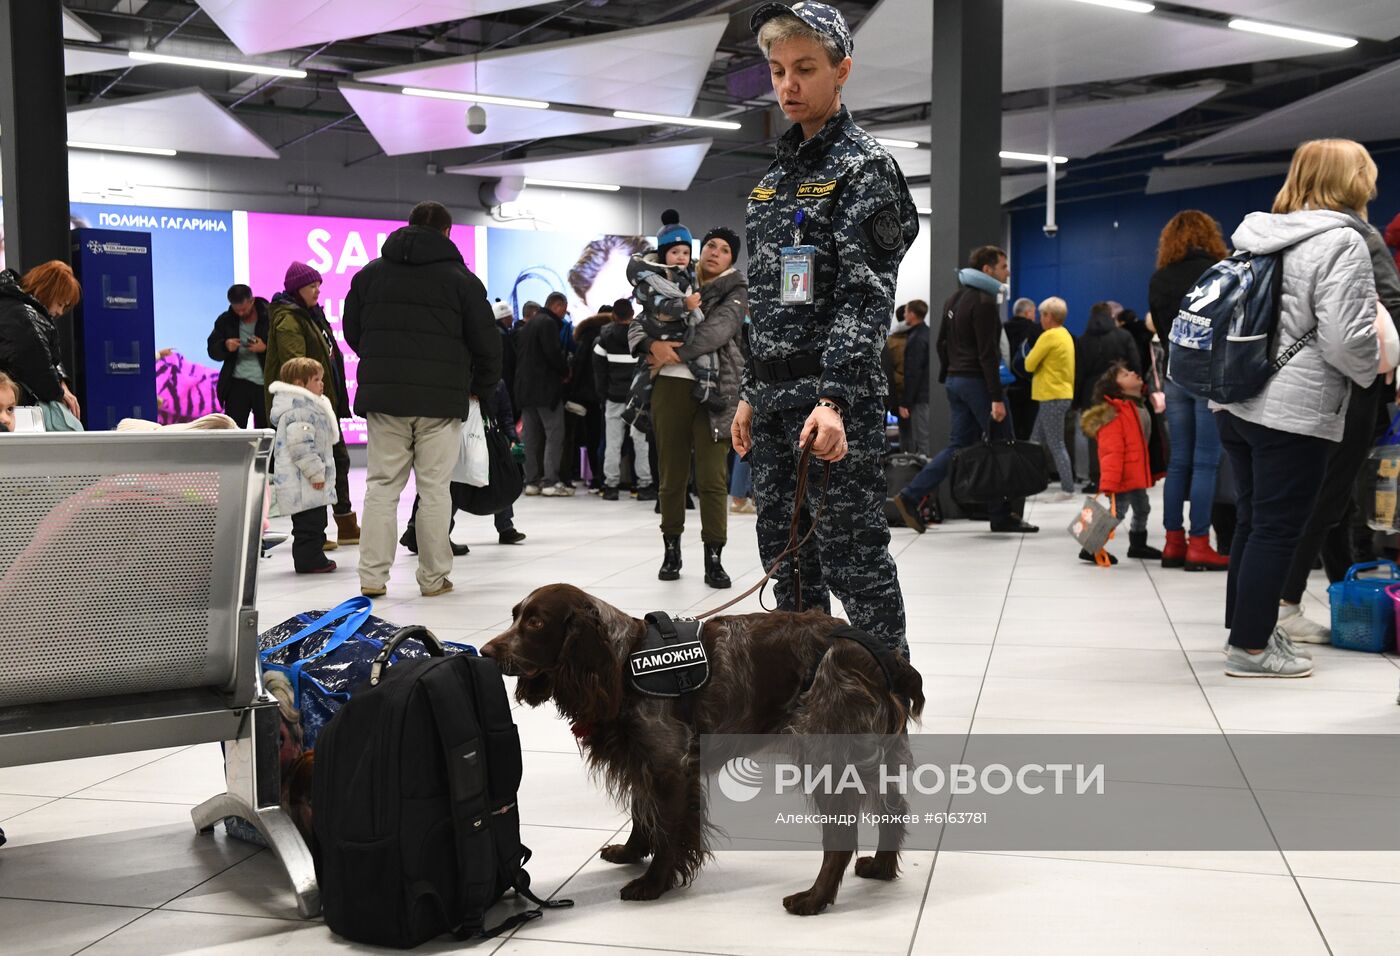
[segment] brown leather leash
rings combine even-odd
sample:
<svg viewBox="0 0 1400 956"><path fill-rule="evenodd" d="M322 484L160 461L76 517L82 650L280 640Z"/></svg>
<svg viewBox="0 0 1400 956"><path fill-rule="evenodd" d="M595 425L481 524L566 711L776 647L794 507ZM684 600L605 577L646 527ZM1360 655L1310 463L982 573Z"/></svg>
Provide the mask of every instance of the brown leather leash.
<svg viewBox="0 0 1400 956"><path fill-rule="evenodd" d="M799 540L800 522L808 492L808 472L812 457L812 449L816 436L815 430L803 446L799 461L792 516L787 547L774 561L762 578L741 594L719 606L694 617L699 621L712 617L740 602L763 588L776 573L780 564L789 557L793 557L793 579L796 611L803 611L799 551L811 540L826 506L832 462L824 461L821 495L811 526Z"/></svg>

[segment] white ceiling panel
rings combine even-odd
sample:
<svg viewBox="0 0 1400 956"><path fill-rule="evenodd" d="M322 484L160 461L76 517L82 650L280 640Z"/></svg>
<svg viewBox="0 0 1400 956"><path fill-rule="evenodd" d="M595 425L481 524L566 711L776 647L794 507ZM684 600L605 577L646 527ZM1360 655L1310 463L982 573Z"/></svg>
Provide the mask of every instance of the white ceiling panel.
<svg viewBox="0 0 1400 956"><path fill-rule="evenodd" d="M637 147L612 149L510 161L448 167L445 172L485 177L520 176L574 182L679 191L688 188L711 146L711 138L697 141L669 142Z"/></svg>
<svg viewBox="0 0 1400 956"><path fill-rule="evenodd" d="M1148 129L1213 97L1224 89L1224 84L1204 84L1189 89L1114 99L1080 102L1058 107L1055 112L1056 154L1074 158L1091 156L1138 133ZM1042 108L1004 113L1002 120L1002 149L1044 154L1048 142L1049 110Z"/></svg>
<svg viewBox="0 0 1400 956"><path fill-rule="evenodd" d="M1171 73L1223 65L1319 54L1326 51L1315 45L1239 32L1225 28L1149 15L1140 15L1064 0L1004 0L1003 88L1006 92ZM929 0L884 0L855 31L855 65L845 99L854 109L928 102L932 96L930 58L932 49L933 5Z"/></svg>
<svg viewBox="0 0 1400 956"><path fill-rule="evenodd" d="M71 140L114 145L168 148L184 152L260 158L277 158L277 152L229 111L202 90L195 88L170 91L77 107L67 112L67 137Z"/></svg>
<svg viewBox="0 0 1400 956"><path fill-rule="evenodd" d="M1183 90L1108 100L1097 100L1060 106L1056 111L1056 153L1078 159L1091 156L1135 134L1147 129L1216 95L1224 86L1217 84L1206 84ZM1001 147L1006 150L1044 154L1047 145L1049 109L1038 109L1003 113ZM927 175L930 171L932 154L928 149L912 150L894 147L889 150L907 177ZM875 136L927 143L931 135L928 123L912 123L870 129ZM1003 161L1015 165L1016 161Z"/></svg>
<svg viewBox="0 0 1400 956"><path fill-rule="evenodd" d="M690 21L529 46L482 56L440 59L404 68L397 67L356 74L359 81L462 92L479 92L587 106L689 116L729 18L721 15Z"/></svg>
<svg viewBox="0 0 1400 956"><path fill-rule="evenodd" d="M73 41L100 42L102 38L100 33L95 30L84 21L74 14L65 9L62 12L62 22L63 37L64 41Z"/></svg>
<svg viewBox="0 0 1400 956"><path fill-rule="evenodd" d="M465 114L468 103L403 95L393 88L345 82L338 87L386 154L390 156L644 126L646 122L617 119L609 116L486 105L487 129L482 134L472 134L466 129Z"/></svg>
<svg viewBox="0 0 1400 956"><path fill-rule="evenodd" d="M1169 167L1157 167L1150 171L1146 194L1157 194L1270 177L1282 177L1289 168L1289 163L1246 163L1240 164Z"/></svg>
<svg viewBox="0 0 1400 956"><path fill-rule="evenodd" d="M133 66L134 62L125 53L75 46L65 46L64 51L65 75L74 75L124 69Z"/></svg>
<svg viewBox="0 0 1400 956"><path fill-rule="evenodd" d="M1001 177L1001 191L1000 200L1003 205L1046 186L1045 174L1018 174ZM931 187L926 186L911 187L910 192L916 206L920 208L932 208L931 197ZM1066 174L1060 173L1056 176L1057 181L1062 180Z"/></svg>
<svg viewBox="0 0 1400 956"><path fill-rule="evenodd" d="M475 17L532 5L538 0L196 0L233 43L246 54L257 54L417 27L427 24Z"/></svg>
<svg viewBox="0 0 1400 956"><path fill-rule="evenodd" d="M1221 13L1228 13L1284 25L1313 29L1342 35L1387 41L1400 35L1400 4L1393 0L1258 0L1190 0L1190 6Z"/></svg>
<svg viewBox="0 0 1400 956"><path fill-rule="evenodd" d="M1166 154L1167 159L1240 153L1290 150L1305 140L1333 137L1350 138L1363 142L1380 141L1400 137L1400 109L1395 108L1400 96L1400 60L1258 117L1249 120Z"/></svg>

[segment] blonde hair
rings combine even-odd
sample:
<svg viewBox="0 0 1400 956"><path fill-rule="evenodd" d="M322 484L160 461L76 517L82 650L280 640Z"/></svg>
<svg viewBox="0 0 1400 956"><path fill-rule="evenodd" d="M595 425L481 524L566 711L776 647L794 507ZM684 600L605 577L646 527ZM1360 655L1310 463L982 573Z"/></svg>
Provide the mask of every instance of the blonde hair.
<svg viewBox="0 0 1400 956"><path fill-rule="evenodd" d="M1060 297L1052 296L1039 303L1038 308L1042 317L1048 316L1056 320L1062 325L1067 318L1068 310L1067 303Z"/></svg>
<svg viewBox="0 0 1400 956"><path fill-rule="evenodd" d="M284 362L278 373L280 380L295 385L303 385L310 382L315 376L324 376L324 368L319 361L306 357L295 357Z"/></svg>
<svg viewBox="0 0 1400 956"><path fill-rule="evenodd" d="M4 371L0 371L0 392L7 389L13 392L16 404L18 404L20 397L20 389L17 382L8 376Z"/></svg>
<svg viewBox="0 0 1400 956"><path fill-rule="evenodd" d="M816 30L794 15L779 15L768 21L760 28L757 37L758 46L766 58L770 56L771 47L777 42L796 39L803 39L815 41L823 48L833 66L840 64L845 57L838 44L831 36Z"/></svg>
<svg viewBox="0 0 1400 956"><path fill-rule="evenodd" d="M1296 149L1284 184L1276 196L1272 209L1273 213L1289 213L1305 209L1323 209L1356 212L1365 220L1367 203L1375 197L1378 172L1376 164L1364 146L1349 139L1324 139L1305 142Z"/></svg>

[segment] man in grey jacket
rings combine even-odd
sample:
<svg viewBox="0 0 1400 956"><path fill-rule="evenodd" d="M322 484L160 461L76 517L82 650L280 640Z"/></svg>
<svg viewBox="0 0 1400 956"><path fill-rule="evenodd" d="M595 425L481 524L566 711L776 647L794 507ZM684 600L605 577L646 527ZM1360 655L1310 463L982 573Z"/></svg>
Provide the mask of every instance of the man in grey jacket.
<svg viewBox="0 0 1400 956"><path fill-rule="evenodd" d="M1313 663L1276 624L1284 578L1321 485L1331 447L1342 438L1352 382L1365 387L1373 382L1379 365L1375 330L1376 290L1365 240L1355 229L1349 212L1321 208L1332 195L1324 184L1306 188L1286 185L1275 204L1276 213L1251 213L1232 237L1236 249L1256 254L1282 253L1283 274L1276 342L1280 353L1301 340L1307 344L1249 400L1215 407L1223 444L1236 476L1238 519L1227 580L1226 623L1230 630L1225 674L1236 677L1306 677ZM1289 183L1301 178L1296 155ZM1352 207L1363 208L1370 189ZM1316 143L1299 148L1300 156Z"/></svg>

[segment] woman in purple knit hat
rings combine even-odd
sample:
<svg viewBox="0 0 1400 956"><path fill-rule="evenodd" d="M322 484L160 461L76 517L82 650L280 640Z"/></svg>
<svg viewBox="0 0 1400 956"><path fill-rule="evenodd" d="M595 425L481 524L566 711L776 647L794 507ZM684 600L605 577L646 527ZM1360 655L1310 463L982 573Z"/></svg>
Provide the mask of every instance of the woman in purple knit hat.
<svg viewBox="0 0 1400 956"><path fill-rule="evenodd" d="M292 358L305 357L317 360L324 368L325 396L332 402L341 420L352 417L346 381L343 356L323 310L318 303L322 277L317 270L301 262L293 262L287 269L283 291L273 296L269 304L270 334L265 360L265 378L268 389L276 381L283 363ZM350 463L343 436L333 446L336 475L336 501L333 512L339 545L359 544L360 529L350 501L348 475ZM326 549L331 550L338 544L327 541ZM268 403L270 411L271 396L268 392Z"/></svg>

